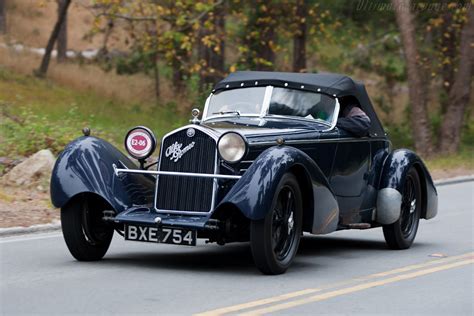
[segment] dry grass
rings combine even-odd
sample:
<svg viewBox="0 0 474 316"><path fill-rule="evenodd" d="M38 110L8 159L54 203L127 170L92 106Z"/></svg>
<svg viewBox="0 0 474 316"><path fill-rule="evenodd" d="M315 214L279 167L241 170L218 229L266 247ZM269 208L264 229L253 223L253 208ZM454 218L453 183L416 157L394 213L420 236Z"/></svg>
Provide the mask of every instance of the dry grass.
<svg viewBox="0 0 474 316"><path fill-rule="evenodd" d="M106 72L97 66L89 64L68 63L59 65L52 59L47 77L51 80L60 85L68 87L81 92L93 91L97 94L110 98L126 102L149 102L154 99L154 84L153 80L145 75L141 74L123 76L119 75L112 71ZM4 49L0 48L0 65L12 71L26 75L31 75L34 69L38 68L41 61L41 57L35 54L29 53L19 53L9 49ZM164 81L162 87L162 102L174 100L170 89Z"/></svg>
<svg viewBox="0 0 474 316"><path fill-rule="evenodd" d="M7 40L11 40L15 42L19 42L32 47L45 47L56 20L57 5L56 0L6 0L8 37ZM86 6L91 4L92 1L82 0L74 0L71 5L68 11L68 48L74 50L82 50L98 48L102 45L103 35L99 34L92 39L84 37L90 30L94 20L93 14ZM110 37L109 42L111 48L126 49L125 41L126 36L125 32L120 27L116 27Z"/></svg>

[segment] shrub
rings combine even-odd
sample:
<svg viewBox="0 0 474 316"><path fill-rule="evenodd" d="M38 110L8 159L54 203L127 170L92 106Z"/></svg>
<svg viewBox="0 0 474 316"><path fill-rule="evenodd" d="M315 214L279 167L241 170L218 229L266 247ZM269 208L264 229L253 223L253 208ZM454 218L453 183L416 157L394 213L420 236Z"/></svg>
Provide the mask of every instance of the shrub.
<svg viewBox="0 0 474 316"><path fill-rule="evenodd" d="M4 108L1 122L0 135L3 144L0 148L0 156L14 158L20 156L28 156L42 149L49 149L56 155L63 149L65 145L77 137L81 136L81 128L87 125L80 117L77 113L77 108L72 107L68 112L60 123L50 121L47 116L40 116L25 108L21 110L20 115L16 116L9 115ZM94 135L99 136L105 134L100 131L94 130Z"/></svg>

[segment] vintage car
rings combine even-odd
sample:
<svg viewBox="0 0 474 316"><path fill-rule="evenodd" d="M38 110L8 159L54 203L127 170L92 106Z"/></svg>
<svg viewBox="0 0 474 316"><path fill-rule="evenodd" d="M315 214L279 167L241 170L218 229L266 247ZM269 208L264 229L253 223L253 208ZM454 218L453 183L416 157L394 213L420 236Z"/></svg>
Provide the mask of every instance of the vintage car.
<svg viewBox="0 0 474 316"><path fill-rule="evenodd" d="M393 249L408 249L414 241L420 218L431 219L437 215L437 192L426 166L414 152L406 149L392 150L390 141L375 113L363 84L343 75L326 74L241 71L233 73L217 84L206 101L201 120L196 108L191 123L168 133L162 138L159 159L147 162L157 143L152 131L142 125L132 129L125 135L125 147L130 156L138 161L138 165L106 141L89 135L89 131L69 144L58 158L52 174L51 195L53 204L61 210L61 222L65 241L72 255L79 261L99 260L106 254L115 230L127 240L195 246L199 237L218 244L249 241L255 264L264 274L279 274L285 272L295 258L302 233L327 234L338 230L382 227L386 243ZM337 127L338 115L349 104L355 104L367 114L371 123L365 136L355 137L351 132Z"/></svg>

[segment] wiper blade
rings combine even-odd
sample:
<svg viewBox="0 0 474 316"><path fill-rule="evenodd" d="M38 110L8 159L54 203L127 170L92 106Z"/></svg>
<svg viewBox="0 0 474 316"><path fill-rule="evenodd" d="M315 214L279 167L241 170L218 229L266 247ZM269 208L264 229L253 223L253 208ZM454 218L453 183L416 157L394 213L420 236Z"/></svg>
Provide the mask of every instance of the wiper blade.
<svg viewBox="0 0 474 316"><path fill-rule="evenodd" d="M233 111L224 111L214 112L211 114L218 114L222 115L229 114L237 114L235 115L240 116L240 111L235 110Z"/></svg>

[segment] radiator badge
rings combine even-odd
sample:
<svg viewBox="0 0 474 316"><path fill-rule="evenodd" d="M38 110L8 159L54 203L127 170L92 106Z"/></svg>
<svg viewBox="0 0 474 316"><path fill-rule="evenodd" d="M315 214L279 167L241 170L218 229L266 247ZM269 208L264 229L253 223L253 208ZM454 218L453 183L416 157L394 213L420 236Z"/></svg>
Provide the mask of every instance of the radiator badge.
<svg viewBox="0 0 474 316"><path fill-rule="evenodd" d="M177 162L183 155L194 147L195 143L196 142L192 142L183 148L182 149L183 144L181 143L175 142L165 150L165 156L170 158L171 161Z"/></svg>
<svg viewBox="0 0 474 316"><path fill-rule="evenodd" d="M188 128L186 133L189 138L190 136L190 138L194 137L195 133L195 130L192 128Z"/></svg>

